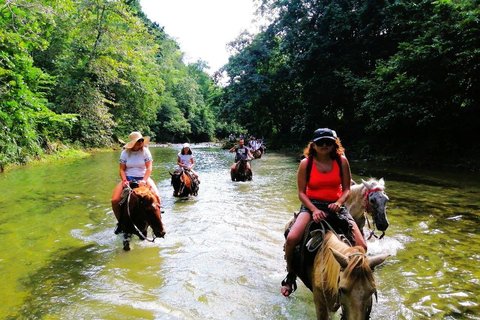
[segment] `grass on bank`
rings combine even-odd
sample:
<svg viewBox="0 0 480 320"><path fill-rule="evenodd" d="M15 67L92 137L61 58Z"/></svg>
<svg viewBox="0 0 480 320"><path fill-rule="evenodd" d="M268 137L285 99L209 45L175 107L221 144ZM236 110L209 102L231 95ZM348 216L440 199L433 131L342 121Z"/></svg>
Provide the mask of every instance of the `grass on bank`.
<svg viewBox="0 0 480 320"><path fill-rule="evenodd" d="M14 163L5 165L4 167L0 167L0 172L3 172L18 168L23 167L27 165L34 165L47 163L56 161L64 159L74 159L84 158L96 153L104 151L108 149L82 149L67 148L63 148L54 152L47 153L34 157L29 158L25 163L20 164ZM112 150L110 148L108 150Z"/></svg>

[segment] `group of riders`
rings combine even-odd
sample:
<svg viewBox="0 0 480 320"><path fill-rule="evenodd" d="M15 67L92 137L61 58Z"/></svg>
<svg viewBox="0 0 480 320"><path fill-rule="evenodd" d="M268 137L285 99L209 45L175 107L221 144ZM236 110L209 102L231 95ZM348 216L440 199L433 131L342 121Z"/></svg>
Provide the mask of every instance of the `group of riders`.
<svg viewBox="0 0 480 320"><path fill-rule="evenodd" d="M344 153L344 149L335 131L327 128L321 128L314 131L312 140L304 150L305 159L300 162L297 175L298 196L301 202L300 212L295 215L294 221L291 225L284 246L287 269L287 276L282 282L281 292L285 296L289 296L296 288L296 272L293 261L295 247L301 242L308 224L312 222L319 223L326 221L335 228L339 229L350 241L351 245L357 245L366 249L366 244L362 234L352 217L345 207L345 203L350 194L351 176L349 163ZM132 132L120 156L120 174L121 182L115 187L112 198L112 207L118 222L115 233L123 232L120 219L122 194L122 190L128 186L129 181L136 180L140 186L148 186L160 201L160 196L157 188L150 176L152 171L152 157L147 145L149 141L149 137L144 137L138 132ZM261 140L250 139L248 147L241 136L237 145L231 148L230 152L235 152L235 162L231 167L232 172L240 160L254 159L252 151L258 150L263 144ZM190 146L186 142L178 154L177 164L184 169L199 183L197 173L193 170L194 160ZM247 166L251 169L248 161Z"/></svg>
<svg viewBox="0 0 480 320"><path fill-rule="evenodd" d="M238 140L243 140L245 145L245 140L246 142L246 146L248 147L252 154L257 150L261 150L262 153L266 153L266 147L263 138L259 139L258 139L252 136L251 137L247 139L247 135L245 134L241 134L238 136ZM234 134L230 134L229 137L229 141L231 142L235 142L236 138Z"/></svg>

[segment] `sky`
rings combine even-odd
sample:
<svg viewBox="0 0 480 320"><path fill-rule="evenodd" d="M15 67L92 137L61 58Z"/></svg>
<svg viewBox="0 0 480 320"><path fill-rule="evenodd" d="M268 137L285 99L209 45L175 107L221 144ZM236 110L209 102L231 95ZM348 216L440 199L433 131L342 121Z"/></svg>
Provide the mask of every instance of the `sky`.
<svg viewBox="0 0 480 320"><path fill-rule="evenodd" d="M252 32L256 31L253 22L255 10L253 0L139 0L143 11L151 21L157 22L169 36L175 39L180 46L181 51L185 53L184 63L190 63L199 60L206 61L210 68L207 72L212 74L228 62L229 54L227 50L227 44L237 38L240 33L246 29Z"/></svg>

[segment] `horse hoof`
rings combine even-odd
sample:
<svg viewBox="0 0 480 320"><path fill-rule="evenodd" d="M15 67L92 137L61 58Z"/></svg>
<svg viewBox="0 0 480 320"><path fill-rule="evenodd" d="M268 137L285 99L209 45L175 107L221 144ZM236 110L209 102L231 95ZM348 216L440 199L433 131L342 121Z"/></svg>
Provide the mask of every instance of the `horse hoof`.
<svg viewBox="0 0 480 320"><path fill-rule="evenodd" d="M123 250L125 251L129 251L130 249L129 243L128 241L124 241L123 246Z"/></svg>

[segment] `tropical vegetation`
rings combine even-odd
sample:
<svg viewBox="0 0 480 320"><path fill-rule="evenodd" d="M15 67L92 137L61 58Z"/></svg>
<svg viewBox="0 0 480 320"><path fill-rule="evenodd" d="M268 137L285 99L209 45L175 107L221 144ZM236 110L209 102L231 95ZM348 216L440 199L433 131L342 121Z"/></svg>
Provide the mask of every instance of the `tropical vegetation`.
<svg viewBox="0 0 480 320"><path fill-rule="evenodd" d="M477 164L480 156L477 129L480 118L480 0L393 0L371 1L341 0L255 0L259 6L259 16L269 21L258 34L241 33L230 45L232 55L226 65L213 76L208 75L208 64L203 61L187 64L177 42L166 34L160 22L151 22L142 10L139 0L9 0L0 3L0 169L11 163L25 163L46 153L54 153L70 147L79 149L115 145L135 128L156 141L207 141L242 132L265 138L271 147L286 147L304 145L316 127L332 127L341 135L349 153L360 156L423 162Z"/></svg>
<svg viewBox="0 0 480 320"><path fill-rule="evenodd" d="M224 68L228 76L228 85L225 90L223 110L249 130L255 130L277 144L292 145L307 141L316 127L334 127L343 139L350 143L347 151L370 157L407 160L414 163L428 161L436 164L448 162L478 163L480 148L477 130L480 115L480 0L392 0L370 1L344 0L261 0L261 13L274 20L257 35L242 34L230 45L235 54Z"/></svg>

